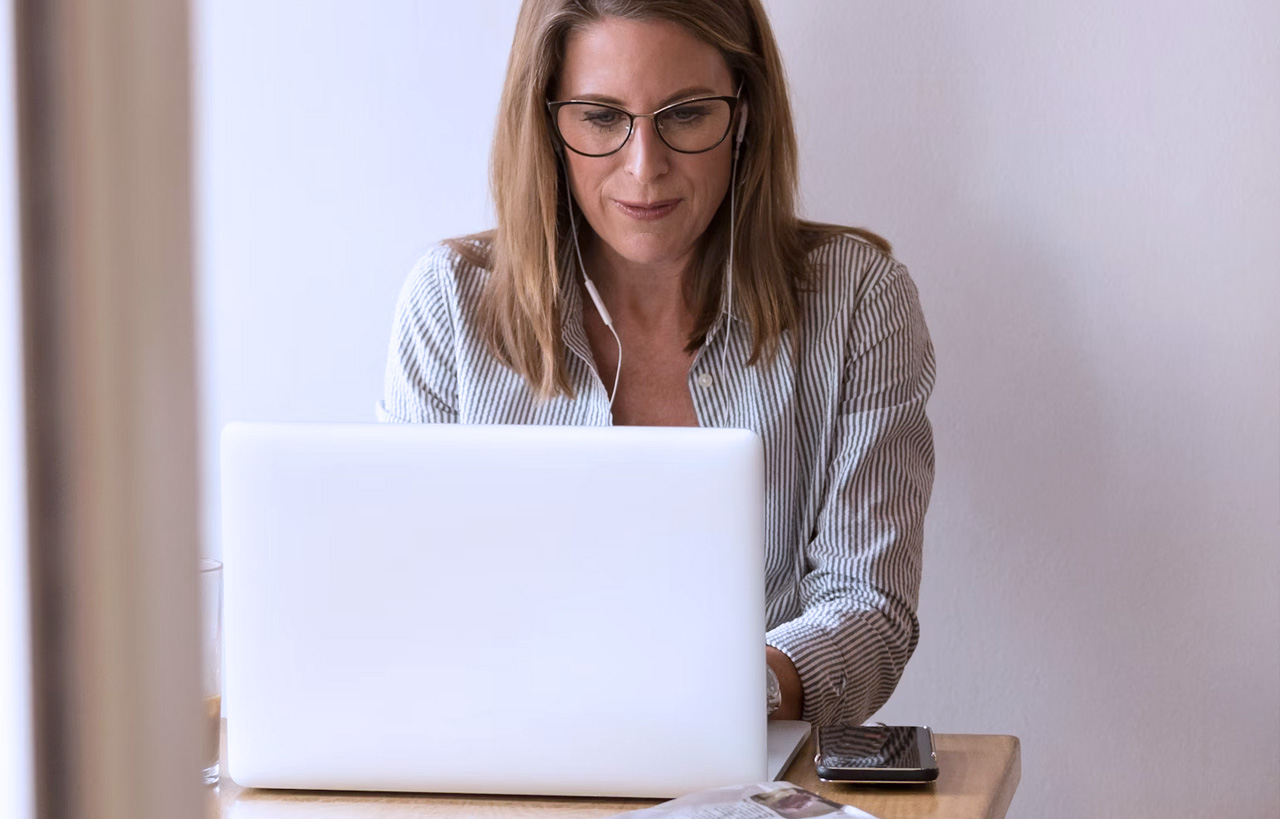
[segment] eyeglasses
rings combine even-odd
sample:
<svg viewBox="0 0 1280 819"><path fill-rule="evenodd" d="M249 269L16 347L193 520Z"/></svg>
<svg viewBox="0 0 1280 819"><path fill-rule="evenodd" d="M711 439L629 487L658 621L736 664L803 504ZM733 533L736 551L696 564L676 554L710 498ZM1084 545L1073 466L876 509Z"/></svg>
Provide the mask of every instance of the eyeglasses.
<svg viewBox="0 0 1280 819"><path fill-rule="evenodd" d="M638 118L651 118L661 140L674 151L689 154L707 152L718 146L729 133L738 101L737 97L718 96L698 98L674 103L649 114L634 114L618 107L602 103L576 100L549 102L548 106L557 135L565 146L576 153L589 157L608 156L621 150L629 140Z"/></svg>

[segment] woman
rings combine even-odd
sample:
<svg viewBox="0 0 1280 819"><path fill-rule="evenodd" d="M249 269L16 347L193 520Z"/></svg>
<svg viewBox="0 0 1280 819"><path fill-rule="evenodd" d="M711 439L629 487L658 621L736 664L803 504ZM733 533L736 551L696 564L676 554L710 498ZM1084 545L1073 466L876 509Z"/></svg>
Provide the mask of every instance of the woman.
<svg viewBox="0 0 1280 819"><path fill-rule="evenodd" d="M933 355L914 286L883 240L863 231L800 221L795 215L796 143L779 54L759 0L526 0L520 12L501 103L491 168L497 230L444 244L417 264L398 301L380 420L401 422L744 427L763 436L767 469L767 650L772 716L813 722L864 721L888 699L916 645L923 519L933 478L932 437L924 409L934 378Z"/></svg>

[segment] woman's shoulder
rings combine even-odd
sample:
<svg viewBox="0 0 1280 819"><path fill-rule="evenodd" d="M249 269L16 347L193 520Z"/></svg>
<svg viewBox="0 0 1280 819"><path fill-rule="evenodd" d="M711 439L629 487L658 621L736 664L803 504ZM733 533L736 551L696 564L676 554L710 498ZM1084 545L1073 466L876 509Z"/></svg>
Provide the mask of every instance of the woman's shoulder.
<svg viewBox="0 0 1280 819"><path fill-rule="evenodd" d="M809 249L806 255L806 284L802 289L810 302L829 308L838 306L847 309L855 309L872 295L894 284L911 281L906 267L893 255L891 245L881 237L863 229L811 223L806 223L803 229Z"/></svg>
<svg viewBox="0 0 1280 819"><path fill-rule="evenodd" d="M482 233L441 241L429 247L416 261L405 282L400 295L401 304L410 303L425 306L445 300L452 302L470 302L482 291L489 276L489 249L491 245L490 235Z"/></svg>
<svg viewBox="0 0 1280 819"><path fill-rule="evenodd" d="M494 232L491 230L441 241L436 247L456 269L463 267L468 275L487 275L491 268L492 251L494 243Z"/></svg>

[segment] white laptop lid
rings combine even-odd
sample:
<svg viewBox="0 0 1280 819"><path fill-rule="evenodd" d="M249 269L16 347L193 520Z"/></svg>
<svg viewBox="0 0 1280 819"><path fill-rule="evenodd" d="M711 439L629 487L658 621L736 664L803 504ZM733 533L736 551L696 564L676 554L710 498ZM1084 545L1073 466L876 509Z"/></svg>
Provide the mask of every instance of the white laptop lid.
<svg viewBox="0 0 1280 819"><path fill-rule="evenodd" d="M756 434L742 430L404 425L233 424L222 438L225 681L229 775L242 786L334 789L662 797L766 778L762 447Z"/></svg>

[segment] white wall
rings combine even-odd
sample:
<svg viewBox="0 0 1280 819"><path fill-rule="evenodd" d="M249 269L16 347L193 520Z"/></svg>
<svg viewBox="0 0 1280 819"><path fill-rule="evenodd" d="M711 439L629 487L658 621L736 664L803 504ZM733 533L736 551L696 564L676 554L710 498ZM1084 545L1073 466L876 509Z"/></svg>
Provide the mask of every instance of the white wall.
<svg viewBox="0 0 1280 819"><path fill-rule="evenodd" d="M23 445L23 394L21 384L21 351L18 266L17 177L15 134L13 4L4 2L0 4L0 727L0 811L0 816L18 819L33 816L33 779L30 708L30 672Z"/></svg>
<svg viewBox="0 0 1280 819"><path fill-rule="evenodd" d="M1024 742L1024 780L1014 808L1022 816L1280 815L1280 239L1280 6L1274 3L976 3L970 1L922 4L876 3L773 4L802 120L806 187L811 212L873 225L891 237L918 278L938 353L940 376L933 406L939 474L929 517L919 650L881 720L930 722L942 730L1015 732Z"/></svg>
<svg viewBox="0 0 1280 819"><path fill-rule="evenodd" d="M801 133L806 211L816 217L871 226L891 238L918 281L938 352L940 378L932 406L940 468L929 519L920 649L881 719L958 732L1016 733L1023 741L1023 776L1014 816L1274 816L1280 806L1280 449L1280 162L1280 8L1269 2L1042 2L774 0L769 4L791 77ZM486 151L517 0L466 3L208 0L199 4L201 207L208 500L216 502L216 430L229 418L368 420L379 393L392 300L414 257L435 239L486 226ZM209 518L207 551L218 552L216 517Z"/></svg>
<svg viewBox="0 0 1280 819"><path fill-rule="evenodd" d="M439 5L410 0L358 3L345 0L205 0L195 3L197 65L198 259L201 279L208 552L217 555L217 434L226 420L375 420L395 295L414 260L439 238L483 229L488 224L487 153L516 7L512 2Z"/></svg>

